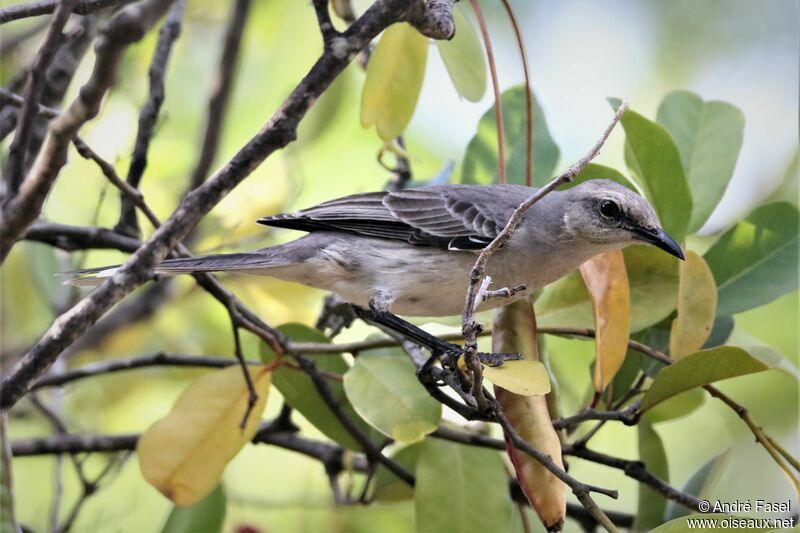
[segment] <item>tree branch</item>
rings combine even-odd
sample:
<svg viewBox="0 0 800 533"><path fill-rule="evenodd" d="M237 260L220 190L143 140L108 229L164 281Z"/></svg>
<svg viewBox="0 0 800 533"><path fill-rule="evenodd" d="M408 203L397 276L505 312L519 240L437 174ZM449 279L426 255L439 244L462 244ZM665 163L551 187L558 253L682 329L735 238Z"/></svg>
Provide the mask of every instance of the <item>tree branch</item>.
<svg viewBox="0 0 800 533"><path fill-rule="evenodd" d="M42 0L40 1L14 5L0 10L0 24L20 19L49 14L54 12L59 4L59 0ZM130 3L135 0L80 0L72 11L81 15L87 15L108 7L120 4Z"/></svg>
<svg viewBox="0 0 800 533"><path fill-rule="evenodd" d="M165 97L165 80L168 63L173 46L180 34L186 0L175 0L166 15L165 21L161 29L148 73L149 81L149 96L139 115L137 134L126 179L127 184L137 190L148 162L148 152L155 130L156 122ZM136 207L127 195L122 194L120 201L120 218L114 229L119 233L138 238L140 233L136 215Z"/></svg>
<svg viewBox="0 0 800 533"><path fill-rule="evenodd" d="M310 107L359 50L365 47L377 34L394 21L401 20L405 13L406 3L400 0L378 0L342 36L343 46L323 53L309 72L265 125L236 155L202 186L187 195L173 214L129 260L118 272L69 310L62 314L3 380L0 396L0 408L7 409L15 404L38 376L48 368L61 352L113 305L150 278L156 265L164 259L171 248L191 230L204 215L272 153L294 140L297 126ZM54 172L43 169L45 187L35 190L46 193L63 161L63 156L59 159L53 150L44 150L43 155L49 154L57 159ZM151 1L125 9L165 7ZM36 214L21 216L24 227Z"/></svg>
<svg viewBox="0 0 800 533"><path fill-rule="evenodd" d="M39 50L29 73L24 95L24 103L18 115L16 133L9 149L8 164L6 170L7 202L16 195L24 176L25 158L33 131L34 120L45 86L47 70L54 58L64 36L62 31L78 0L59 0L58 4L42 45Z"/></svg>
<svg viewBox="0 0 800 533"><path fill-rule="evenodd" d="M488 246L481 251L470 273L470 281L462 314L462 333L464 337L465 361L472 375L473 383L473 394L480 404L482 396L482 375L481 366L477 356L477 335L484 328L474 320L474 313L476 309L476 300L486 274L486 266L489 260L512 236L526 211L542 198L560 186L569 182L597 155L613 129L627 109L627 102L623 102L617 110L610 124L588 154L574 164L565 172L537 191L530 197L516 208L503 229Z"/></svg>
<svg viewBox="0 0 800 533"><path fill-rule="evenodd" d="M40 212L46 197L66 161L67 149L73 137L84 123L97 115L103 97L114 82L117 69L127 47L141 38L170 5L171 0L146 0L126 8L111 20L102 31L95 48L96 58L91 76L71 105L50 124L45 145L16 195L3 206L1 223L4 229L0 237L0 262L4 261L13 244L21 237Z"/></svg>
<svg viewBox="0 0 800 533"><path fill-rule="evenodd" d="M199 158L190 178L189 190L193 190L203 183L217 155L222 131L223 124L234 82L236 70L239 60L242 39L246 22L250 8L251 0L236 0L226 29L223 49L214 78L208 103L208 111L203 139Z"/></svg>

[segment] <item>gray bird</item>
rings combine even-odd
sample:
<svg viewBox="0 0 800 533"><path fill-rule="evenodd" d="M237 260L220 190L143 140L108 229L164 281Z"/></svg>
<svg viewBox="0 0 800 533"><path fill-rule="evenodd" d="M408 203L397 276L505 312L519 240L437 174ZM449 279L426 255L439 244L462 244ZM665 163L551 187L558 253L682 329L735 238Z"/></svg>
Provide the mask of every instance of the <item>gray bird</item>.
<svg viewBox="0 0 800 533"><path fill-rule="evenodd" d="M246 253L221 254L163 261L155 272L167 276L200 272L230 272L269 276L333 292L356 305L408 316L443 316L461 314L470 272L479 251L489 244L503 228L516 208L537 189L514 185L444 185L398 191L358 194L336 199L294 213L261 218L259 224L305 231L309 234L291 242ZM568 274L594 255L639 243L649 243L683 260L681 248L660 226L656 212L643 197L609 180L589 180L569 189L548 194L526 212L513 235L489 261L486 272L493 279L493 287L514 287L524 284L528 289L514 295L518 299ZM114 274L116 266L76 271L70 283L91 286ZM479 310L505 305L508 299L490 299L480 305Z"/></svg>

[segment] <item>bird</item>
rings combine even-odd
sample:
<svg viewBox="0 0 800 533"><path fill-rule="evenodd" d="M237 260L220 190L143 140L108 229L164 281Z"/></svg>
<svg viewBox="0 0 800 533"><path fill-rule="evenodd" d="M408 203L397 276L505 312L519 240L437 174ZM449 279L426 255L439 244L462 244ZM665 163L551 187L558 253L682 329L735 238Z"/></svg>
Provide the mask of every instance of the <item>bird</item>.
<svg viewBox="0 0 800 533"><path fill-rule="evenodd" d="M290 242L253 251L164 260L154 269L156 274L166 276L204 272L224 272L268 276L332 292L356 306L399 315L433 317L460 314L464 307L470 273L478 254L502 231L515 209L538 189L512 184L475 185L449 184L392 191L361 193L338 198L293 213L268 216L257 220L261 225L304 231L308 234ZM655 210L643 196L611 180L591 179L564 190L551 191L526 211L513 234L487 263L486 272L495 287L526 287L510 299L521 299L568 274L595 255L637 244L652 245L682 260L685 256L678 243L663 230ZM118 265L70 272L69 284L94 286L117 272ZM509 299L494 298L481 302L478 312L507 304Z"/></svg>

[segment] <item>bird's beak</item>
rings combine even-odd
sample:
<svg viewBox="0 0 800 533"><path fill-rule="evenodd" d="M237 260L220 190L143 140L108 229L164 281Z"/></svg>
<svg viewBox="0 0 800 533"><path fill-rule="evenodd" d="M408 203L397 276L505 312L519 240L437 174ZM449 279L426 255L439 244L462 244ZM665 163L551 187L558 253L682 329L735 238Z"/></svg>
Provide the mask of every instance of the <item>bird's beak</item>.
<svg viewBox="0 0 800 533"><path fill-rule="evenodd" d="M636 239L649 243L666 252L684 261L684 254L681 248L676 241L661 228L653 230L642 228L636 228L633 232Z"/></svg>

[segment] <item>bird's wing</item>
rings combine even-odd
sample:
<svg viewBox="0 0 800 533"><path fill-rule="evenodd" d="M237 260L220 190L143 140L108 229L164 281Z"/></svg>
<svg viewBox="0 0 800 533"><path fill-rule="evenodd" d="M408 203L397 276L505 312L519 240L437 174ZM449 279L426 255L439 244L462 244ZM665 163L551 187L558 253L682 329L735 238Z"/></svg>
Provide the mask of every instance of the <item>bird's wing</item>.
<svg viewBox="0 0 800 533"><path fill-rule="evenodd" d="M432 246L456 250L479 250L489 244L503 228L516 207L535 190L518 186L485 186L445 185L392 192L378 192L353 195L329 201L295 213L262 218L258 222L265 225L308 231L340 231L373 237L401 240L417 245Z"/></svg>

